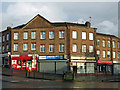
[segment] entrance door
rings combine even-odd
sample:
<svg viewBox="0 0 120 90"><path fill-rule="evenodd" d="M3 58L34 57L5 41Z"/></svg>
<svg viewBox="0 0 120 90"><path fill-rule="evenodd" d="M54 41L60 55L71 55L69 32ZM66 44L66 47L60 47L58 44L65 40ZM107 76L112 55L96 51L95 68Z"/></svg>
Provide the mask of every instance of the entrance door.
<svg viewBox="0 0 120 90"><path fill-rule="evenodd" d="M77 66L73 66L73 73L77 74Z"/></svg>

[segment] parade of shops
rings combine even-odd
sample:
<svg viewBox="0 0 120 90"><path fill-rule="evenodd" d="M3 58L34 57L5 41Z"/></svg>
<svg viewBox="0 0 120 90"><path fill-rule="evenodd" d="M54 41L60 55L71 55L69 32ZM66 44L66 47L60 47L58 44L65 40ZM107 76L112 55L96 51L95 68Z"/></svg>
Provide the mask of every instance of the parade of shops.
<svg viewBox="0 0 120 90"><path fill-rule="evenodd" d="M1 53L0 53L2 64L3 66L8 65L12 69L24 70L28 70L32 71L35 70L38 72L40 72L62 74L67 71L71 71L77 74L105 74L103 73L110 74L120 74L120 38L117 37L113 35L104 34L100 33L96 33L97 28L91 28L91 26L90 22L86 22L85 24L72 23L66 22L59 22L53 23L49 21L40 15L38 14L32 19L27 23L13 28L8 27L6 30L1 32L0 35L0 49Z"/></svg>

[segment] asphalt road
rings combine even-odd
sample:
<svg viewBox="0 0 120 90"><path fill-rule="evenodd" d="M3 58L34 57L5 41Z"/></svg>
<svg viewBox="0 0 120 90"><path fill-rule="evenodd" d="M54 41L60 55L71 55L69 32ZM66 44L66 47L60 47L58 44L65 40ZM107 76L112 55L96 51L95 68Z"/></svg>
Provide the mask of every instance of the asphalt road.
<svg viewBox="0 0 120 90"><path fill-rule="evenodd" d="M74 82L70 81L54 80L50 80L34 79L27 78L15 76L2 76L2 81L1 79L2 83L2 88L120 88L120 82L94 82L90 81L92 82L86 82L88 81L84 82Z"/></svg>

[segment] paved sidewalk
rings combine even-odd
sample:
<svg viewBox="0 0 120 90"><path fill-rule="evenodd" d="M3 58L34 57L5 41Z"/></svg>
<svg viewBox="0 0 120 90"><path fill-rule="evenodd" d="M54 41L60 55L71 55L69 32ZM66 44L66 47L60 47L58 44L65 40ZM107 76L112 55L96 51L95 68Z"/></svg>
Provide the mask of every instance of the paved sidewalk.
<svg viewBox="0 0 120 90"><path fill-rule="evenodd" d="M81 76L76 76L74 81L79 82L89 82L87 81L92 82L90 81L94 82L92 81L96 82L94 81L99 82L120 82L120 74L119 76L105 75L83 75ZM27 77L35 79L40 79L55 80L63 80L63 75L61 74L49 74L37 72L33 73L35 72L30 72L30 76L29 77L29 72L27 72ZM13 76L11 75L21 77L26 77L26 71L17 70L13 70L13 74L11 70L12 69L6 68L2 68L2 75L5 76Z"/></svg>

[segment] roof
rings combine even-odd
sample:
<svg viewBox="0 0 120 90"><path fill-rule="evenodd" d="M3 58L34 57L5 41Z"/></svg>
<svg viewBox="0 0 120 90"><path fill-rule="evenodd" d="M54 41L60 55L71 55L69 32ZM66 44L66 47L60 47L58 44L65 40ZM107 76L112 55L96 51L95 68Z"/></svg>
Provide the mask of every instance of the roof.
<svg viewBox="0 0 120 90"><path fill-rule="evenodd" d="M95 34L100 35L106 36L113 37L120 39L120 38L114 35L109 34L97 33Z"/></svg>
<svg viewBox="0 0 120 90"><path fill-rule="evenodd" d="M18 26L17 26L12 29L19 29L25 26L27 24L23 24Z"/></svg>

